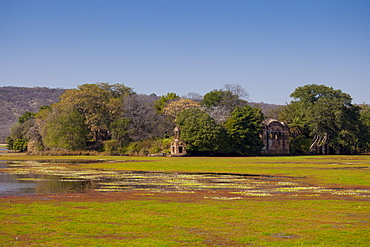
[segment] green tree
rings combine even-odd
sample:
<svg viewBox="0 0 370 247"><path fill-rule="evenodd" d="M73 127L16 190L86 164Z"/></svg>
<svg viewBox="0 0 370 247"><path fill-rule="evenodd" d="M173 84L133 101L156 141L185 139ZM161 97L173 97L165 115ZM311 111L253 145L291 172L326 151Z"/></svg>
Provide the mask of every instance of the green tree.
<svg viewBox="0 0 370 247"><path fill-rule="evenodd" d="M9 150L13 150L14 141L13 138L12 139L9 135L6 139L7 146L5 147Z"/></svg>
<svg viewBox="0 0 370 247"><path fill-rule="evenodd" d="M218 106L222 103L223 96L227 93L221 90L213 90L204 95L203 99L201 103L204 106L208 108ZM229 93L230 95L232 94L230 93Z"/></svg>
<svg viewBox="0 0 370 247"><path fill-rule="evenodd" d="M204 95L203 99L201 103L204 106L208 108L220 106L225 106L232 110L236 107L239 106L241 107L246 105L248 101L244 100L248 97L248 94L240 85L236 84L226 84L223 89L211 91Z"/></svg>
<svg viewBox="0 0 370 247"><path fill-rule="evenodd" d="M110 127L112 136L112 139L116 141L117 142L119 147L121 147L129 143L130 138L129 137L129 129L130 119L122 117L117 119L112 122Z"/></svg>
<svg viewBox="0 0 370 247"><path fill-rule="evenodd" d="M361 107L360 116L360 120L362 124L360 128L362 128L360 130L361 134L359 140L360 138L360 150L364 152L369 152L370 150L370 105L364 104L363 104L359 107Z"/></svg>
<svg viewBox="0 0 370 247"><path fill-rule="evenodd" d="M280 108L278 112L278 119L288 124L290 135L290 150L292 154L308 154L310 151L311 139L310 135L310 131L308 127L309 122L306 119L306 112L302 110L305 105L301 102L293 102L290 104Z"/></svg>
<svg viewBox="0 0 370 247"><path fill-rule="evenodd" d="M288 125L291 139L290 144L291 153L294 154L304 154L309 153L309 147L311 143L310 139L307 135L305 131L305 127L302 118L298 117L293 117Z"/></svg>
<svg viewBox="0 0 370 247"><path fill-rule="evenodd" d="M212 152L217 151L220 147L223 132L221 126L217 125L213 118L212 118L206 113L196 108L187 109L178 114L177 121L178 126L181 130L181 139L185 142L187 146L187 150L191 151Z"/></svg>
<svg viewBox="0 0 370 247"><path fill-rule="evenodd" d="M264 118L261 109L249 106L245 106L243 107L237 107L232 113L230 118L226 121L225 125L230 142L232 151L240 154L245 155L259 154L263 145L260 135L262 134L262 122Z"/></svg>
<svg viewBox="0 0 370 247"><path fill-rule="evenodd" d="M124 84L117 83L112 85L108 83L96 83L95 85L101 89L109 93L109 98L123 98L123 97L136 94L133 88L125 86Z"/></svg>
<svg viewBox="0 0 370 247"><path fill-rule="evenodd" d="M307 128L312 139L312 142L310 147L312 152L325 154L334 153L354 153L358 148L358 138L360 134L360 122L359 107L352 104L352 98L347 94L324 85L311 84L296 88L296 89L290 96L295 99L290 104L292 108L296 108L301 114L303 123Z"/></svg>
<svg viewBox="0 0 370 247"><path fill-rule="evenodd" d="M116 119L122 116L123 111L122 106L122 99L127 96L134 94L132 89L121 84L110 85L106 83L102 83L98 84L85 84L80 86L76 89L68 90L61 96L61 100L58 104L61 109L65 109L69 111L73 109L77 110L81 114L82 114L94 140L96 142L110 139L110 124Z"/></svg>
<svg viewBox="0 0 370 247"><path fill-rule="evenodd" d="M18 123L14 124L11 128L9 137L7 137L7 148L10 150L20 151L22 152L27 150L27 145L29 140L29 136L27 135L30 130L35 124L35 113L26 111L18 119Z"/></svg>
<svg viewBox="0 0 370 247"><path fill-rule="evenodd" d="M27 149L30 153L36 153L40 151L43 151L45 147L43 143L42 127L43 129L45 122L49 115L52 111L52 107L44 105L40 107L39 111L35 115L35 123L29 130L26 135L29 140L28 144Z"/></svg>
<svg viewBox="0 0 370 247"><path fill-rule="evenodd" d="M13 150L23 152L27 150L27 145L28 141L24 139L18 139L14 141L13 146Z"/></svg>
<svg viewBox="0 0 370 247"><path fill-rule="evenodd" d="M11 136L14 140L17 139L27 139L26 137L27 133L30 129L35 123L35 119L32 118L22 123L17 123L12 126L10 130L10 138Z"/></svg>
<svg viewBox="0 0 370 247"><path fill-rule="evenodd" d="M70 111L62 111L57 108L54 108L52 113L48 117L43 128L43 142L45 147L51 149L81 150L86 148L87 144L88 137L89 131L85 123L84 117L79 111L75 109L71 109Z"/></svg>
<svg viewBox="0 0 370 247"><path fill-rule="evenodd" d="M244 100L243 100L238 97L238 95L234 94L230 91L226 90L214 90L204 95L203 99L201 103L204 106L208 108L220 106L225 106L229 108L230 109L232 109L238 106L242 106L246 104L248 102Z"/></svg>
<svg viewBox="0 0 370 247"><path fill-rule="evenodd" d="M155 101L155 108L157 111L157 113L162 113L163 110L167 102L169 102L171 100L179 98L179 97L176 93L170 92L165 95L161 96L161 98Z"/></svg>
<svg viewBox="0 0 370 247"><path fill-rule="evenodd" d="M26 111L25 111L23 115L18 118L18 123L22 124L23 123L35 117L36 114L32 112Z"/></svg>
<svg viewBox="0 0 370 247"><path fill-rule="evenodd" d="M223 124L226 120L226 119L230 117L231 112L237 107L241 107L246 106L248 102L244 99L248 97L248 93L238 84L226 84L223 89L211 91L204 95L203 99L200 104L205 107L205 111L219 124Z"/></svg>

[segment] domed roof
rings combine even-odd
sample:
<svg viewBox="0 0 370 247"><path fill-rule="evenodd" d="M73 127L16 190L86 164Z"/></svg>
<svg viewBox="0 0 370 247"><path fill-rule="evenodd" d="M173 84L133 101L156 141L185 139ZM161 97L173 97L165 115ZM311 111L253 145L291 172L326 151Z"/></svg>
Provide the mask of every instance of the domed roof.
<svg viewBox="0 0 370 247"><path fill-rule="evenodd" d="M277 122L281 124L277 119L272 118L269 118L265 119L262 123L265 125L269 125L273 122Z"/></svg>

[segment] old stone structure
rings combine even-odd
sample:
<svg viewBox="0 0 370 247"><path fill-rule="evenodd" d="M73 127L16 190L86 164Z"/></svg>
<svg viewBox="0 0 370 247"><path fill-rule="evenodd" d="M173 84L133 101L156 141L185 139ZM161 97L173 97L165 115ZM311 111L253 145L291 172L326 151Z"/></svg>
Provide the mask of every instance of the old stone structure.
<svg viewBox="0 0 370 247"><path fill-rule="evenodd" d="M269 119L264 120L262 124L263 124L263 133L261 136L264 146L260 153L263 155L285 155L290 154L289 141L289 132L288 128L285 124L278 121L278 120L271 118L267 118Z"/></svg>
<svg viewBox="0 0 370 247"><path fill-rule="evenodd" d="M177 127L176 126L174 130L175 134L175 139L172 143L171 141L171 156L181 156L186 155L185 141L180 140L180 129Z"/></svg>

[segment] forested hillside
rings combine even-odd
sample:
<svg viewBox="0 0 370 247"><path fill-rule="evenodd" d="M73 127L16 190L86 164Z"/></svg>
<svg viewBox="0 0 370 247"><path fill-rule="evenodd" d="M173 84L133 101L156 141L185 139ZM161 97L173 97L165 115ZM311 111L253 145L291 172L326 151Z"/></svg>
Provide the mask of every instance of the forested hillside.
<svg viewBox="0 0 370 247"><path fill-rule="evenodd" d="M10 127L17 122L19 116L21 116L25 111L36 112L38 111L40 106L47 105L58 102L60 96L64 93L65 89L57 89L41 87L32 87L34 88L20 87L7 86L5 87L0 87L0 143L5 143L6 138L10 132Z"/></svg>

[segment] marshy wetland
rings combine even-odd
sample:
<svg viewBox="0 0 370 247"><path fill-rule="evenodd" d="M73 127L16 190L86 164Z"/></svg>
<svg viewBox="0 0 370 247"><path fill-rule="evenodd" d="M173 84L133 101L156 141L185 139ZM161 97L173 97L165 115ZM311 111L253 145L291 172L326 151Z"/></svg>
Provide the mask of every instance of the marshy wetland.
<svg viewBox="0 0 370 247"><path fill-rule="evenodd" d="M20 156L3 154L0 158L0 197L1 223L5 226L0 231L0 243L4 246L96 246L100 245L109 246L368 246L370 227L370 157L366 155L358 156L243 157L193 157L179 158L157 157L116 157L112 156L90 157L52 157Z"/></svg>
<svg viewBox="0 0 370 247"><path fill-rule="evenodd" d="M0 196L9 195L29 195L59 193L75 193L139 191L170 193L192 193L203 190L222 191L236 196L223 199L241 199L245 196L264 197L310 197L333 196L346 196L362 198L370 198L370 189L362 188L331 188L305 183L303 177L271 175L248 174L207 172L170 172L148 171L127 171L79 168L80 164L93 164L106 163L106 160L75 160L71 159L67 160L53 160L12 161L0 163ZM369 169L370 167L359 167L353 166L352 169ZM111 161L108 163L124 163L128 161ZM128 162L136 162L134 159ZM151 162L143 160L140 162Z"/></svg>

